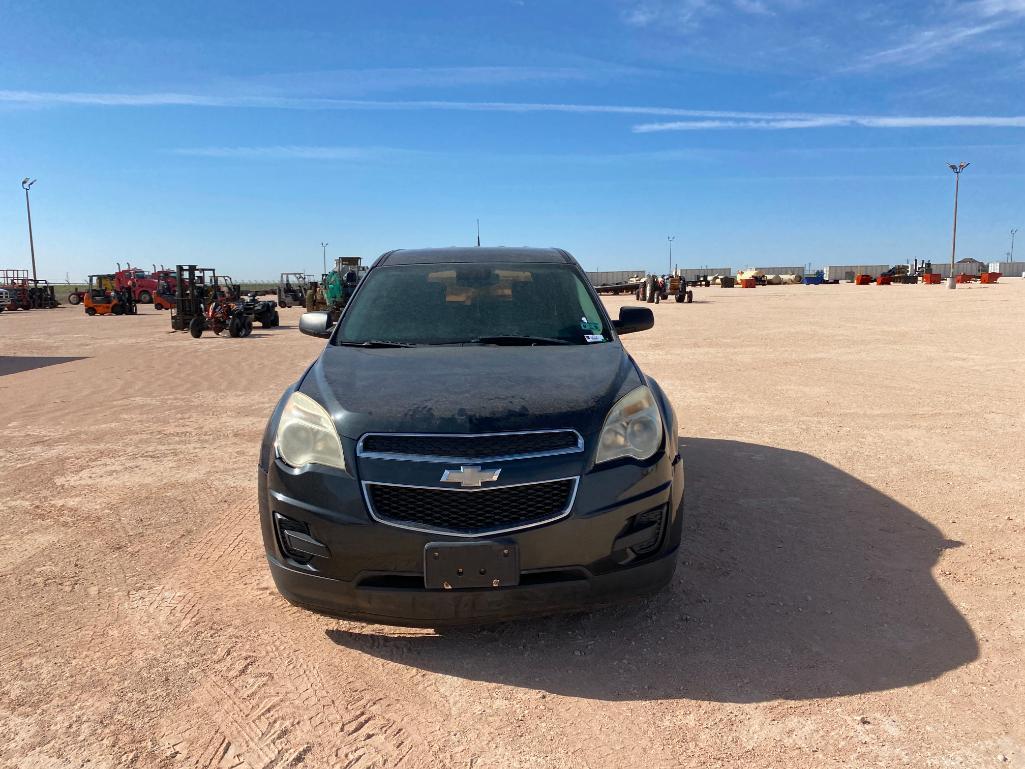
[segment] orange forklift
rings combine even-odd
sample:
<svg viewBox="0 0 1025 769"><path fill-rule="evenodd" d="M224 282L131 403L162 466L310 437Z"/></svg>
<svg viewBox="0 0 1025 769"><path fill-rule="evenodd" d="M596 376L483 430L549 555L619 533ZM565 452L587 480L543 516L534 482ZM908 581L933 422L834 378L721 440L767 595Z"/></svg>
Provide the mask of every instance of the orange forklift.
<svg viewBox="0 0 1025 769"><path fill-rule="evenodd" d="M86 314L90 316L103 315L114 315L137 314L137 306L130 286L119 290L115 286L115 277L112 273L111 274L89 275L89 289L83 293L82 302Z"/></svg>

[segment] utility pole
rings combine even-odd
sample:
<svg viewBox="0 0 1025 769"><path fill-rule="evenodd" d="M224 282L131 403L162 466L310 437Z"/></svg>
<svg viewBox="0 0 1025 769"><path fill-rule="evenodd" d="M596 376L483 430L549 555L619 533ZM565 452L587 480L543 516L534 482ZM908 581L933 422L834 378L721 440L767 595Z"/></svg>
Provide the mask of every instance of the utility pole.
<svg viewBox="0 0 1025 769"><path fill-rule="evenodd" d="M952 247L950 269L950 273L948 279L948 288L952 289L956 287L955 268L956 242L958 204L959 184L960 174L971 164L966 162L962 162L958 164L947 164L955 175L955 194L953 224Z"/></svg>
<svg viewBox="0 0 1025 769"><path fill-rule="evenodd" d="M321 245L323 252L323 270L322 274L327 275L326 264L326 249L329 243L323 242L319 245Z"/></svg>
<svg viewBox="0 0 1025 769"><path fill-rule="evenodd" d="M34 249L34 242L32 226L29 192L31 186L35 184L37 180L34 179L30 181L26 176L22 181L22 186L25 192L28 221L33 281L35 285L37 278L36 263Z"/></svg>
<svg viewBox="0 0 1025 769"><path fill-rule="evenodd" d="M1014 242L1015 236L1018 231L1018 228L1012 228L1010 231L1010 242L1009 261L1014 261Z"/></svg>
<svg viewBox="0 0 1025 769"><path fill-rule="evenodd" d="M479 217L476 220L476 244L479 248L481 244L480 240L480 236Z"/></svg>
<svg viewBox="0 0 1025 769"><path fill-rule="evenodd" d="M669 263L669 270L668 274L673 274L672 263L672 242L677 238L674 236L667 236L668 247Z"/></svg>

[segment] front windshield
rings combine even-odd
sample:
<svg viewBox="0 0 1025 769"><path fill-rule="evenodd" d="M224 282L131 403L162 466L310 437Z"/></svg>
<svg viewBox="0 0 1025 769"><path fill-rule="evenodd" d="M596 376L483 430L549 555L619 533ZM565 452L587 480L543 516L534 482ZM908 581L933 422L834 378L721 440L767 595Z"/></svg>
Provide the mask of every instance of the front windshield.
<svg viewBox="0 0 1025 769"><path fill-rule="evenodd" d="M389 342L404 344L523 343L589 344L610 341L612 337L606 319L576 271L567 264L426 264L377 268L368 275L343 315L335 344Z"/></svg>

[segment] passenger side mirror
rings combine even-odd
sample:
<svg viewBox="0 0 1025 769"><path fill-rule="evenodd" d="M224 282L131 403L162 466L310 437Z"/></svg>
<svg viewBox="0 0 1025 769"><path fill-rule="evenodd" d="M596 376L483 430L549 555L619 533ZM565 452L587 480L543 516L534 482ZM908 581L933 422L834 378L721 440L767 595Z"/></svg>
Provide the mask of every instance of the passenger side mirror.
<svg viewBox="0 0 1025 769"><path fill-rule="evenodd" d="M620 308L619 319L613 321L613 326L619 335L647 330L652 328L654 324L654 315L650 308L646 308L625 306Z"/></svg>
<svg viewBox="0 0 1025 769"><path fill-rule="evenodd" d="M329 312L306 312L301 315L299 323L299 328L301 333L313 336L322 337L329 337L333 326Z"/></svg>

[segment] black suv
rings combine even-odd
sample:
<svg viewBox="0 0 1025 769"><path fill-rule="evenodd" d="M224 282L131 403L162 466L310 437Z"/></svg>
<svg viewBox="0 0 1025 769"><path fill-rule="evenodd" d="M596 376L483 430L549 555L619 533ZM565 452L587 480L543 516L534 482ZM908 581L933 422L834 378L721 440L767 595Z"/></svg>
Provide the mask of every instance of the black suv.
<svg viewBox="0 0 1025 769"><path fill-rule="evenodd" d="M278 590L291 602L322 613L387 623L436 626L577 609L655 590L671 579L681 535L684 482L674 411L658 384L642 372L621 345L618 335L652 328L652 310L625 306L612 321L575 259L562 249L478 248L395 250L378 258L333 326L327 313L305 313L299 321L302 332L330 339L322 353L280 400L265 430L259 461L259 500L265 549Z"/></svg>

